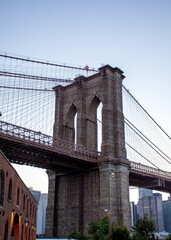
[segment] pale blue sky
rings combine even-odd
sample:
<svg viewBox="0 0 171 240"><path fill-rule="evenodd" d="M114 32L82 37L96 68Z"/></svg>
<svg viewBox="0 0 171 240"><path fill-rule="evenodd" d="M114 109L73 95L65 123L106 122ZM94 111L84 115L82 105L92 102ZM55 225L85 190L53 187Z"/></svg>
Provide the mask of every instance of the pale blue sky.
<svg viewBox="0 0 171 240"><path fill-rule="evenodd" d="M98 68L103 64L109 64L114 67L116 66L122 69L126 77L124 81L125 86L130 90L143 106L171 136L171 113L170 109L171 99L171 7L171 0L99 0L89 0L85 1L77 0L65 0L61 1L57 0L0 0L0 51L26 56L85 66L87 64L92 67Z"/></svg>
<svg viewBox="0 0 171 240"><path fill-rule="evenodd" d="M8 53L12 53L20 55L80 65L88 65L94 67L99 67L103 64L108 64L119 67L123 70L126 77L124 83L140 102L164 128L169 133L171 133L171 126L170 128L171 116L169 107L171 100L171 93L170 95L171 83L170 69L171 61L171 0L124 0L88 1L66 0L62 1L56 0L31 0L27 1L19 0L0 0L0 50Z"/></svg>

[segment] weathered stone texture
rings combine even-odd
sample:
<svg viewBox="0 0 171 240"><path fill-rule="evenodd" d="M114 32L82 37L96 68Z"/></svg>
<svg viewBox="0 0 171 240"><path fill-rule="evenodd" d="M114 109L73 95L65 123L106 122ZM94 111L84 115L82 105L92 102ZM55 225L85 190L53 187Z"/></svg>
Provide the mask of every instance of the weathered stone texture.
<svg viewBox="0 0 171 240"><path fill-rule="evenodd" d="M100 162L96 170L86 169L85 172L73 173L68 174L64 171L63 175L57 175L53 181L50 177L49 200L47 215L47 228L49 232L49 236L57 236L61 237L66 236L73 227L76 222L79 230L87 231L89 223L94 220L105 215L104 209L110 209L111 221L117 222L121 214L126 225L130 226L129 188L129 163L126 159L126 155L124 133L124 123L122 105L122 81L124 77L121 70L117 68L113 68L108 65L100 68L98 73L87 78L81 76L75 79L75 83L65 87L59 86L54 88L56 95L56 108L54 128L54 139L61 138L74 143L75 138L74 121L74 117L77 112L77 144L82 145L93 150L97 150L97 117L96 110L101 101L103 105L102 112L102 149ZM114 178L110 178L110 169L114 170ZM49 218L50 212L53 216Z"/></svg>
<svg viewBox="0 0 171 240"><path fill-rule="evenodd" d="M52 224L48 223L49 227L47 228L46 235L49 236L53 236L54 229L57 230L55 234L59 237L63 237L68 235L68 234L74 227L76 224L77 229L86 231L88 228L90 222L98 218L99 210L99 173L97 169L93 171L88 171L80 173L77 173L60 176L56 176L57 180L58 189L56 192L57 196L56 197L56 201L59 205L55 208L56 213L51 213L53 216L56 215L55 225L52 227L54 220L52 216L49 220ZM51 211L53 207L51 199L49 199L51 206ZM51 228L52 232L47 230Z"/></svg>

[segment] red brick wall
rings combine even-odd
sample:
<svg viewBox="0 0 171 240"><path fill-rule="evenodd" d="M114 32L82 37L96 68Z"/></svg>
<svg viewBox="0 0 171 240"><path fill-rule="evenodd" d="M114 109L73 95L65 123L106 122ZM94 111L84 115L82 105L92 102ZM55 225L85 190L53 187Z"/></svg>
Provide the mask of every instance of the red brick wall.
<svg viewBox="0 0 171 240"><path fill-rule="evenodd" d="M0 186L1 199L3 198L3 204L1 200L0 203L0 240L4 240L5 232L5 226L6 228L6 232L8 232L8 236L7 240L10 239L12 228L14 228L14 234L17 234L19 240L22 239L24 240L27 235L27 239L35 239L36 233L36 221L37 207L37 203L35 199L10 163L6 158L0 150L0 168L1 174L3 171L4 179L4 192ZM9 184L10 180L12 181L11 200L9 198ZM24 197L25 199L25 207L24 204ZM2 184L1 180L0 182L1 186Z"/></svg>

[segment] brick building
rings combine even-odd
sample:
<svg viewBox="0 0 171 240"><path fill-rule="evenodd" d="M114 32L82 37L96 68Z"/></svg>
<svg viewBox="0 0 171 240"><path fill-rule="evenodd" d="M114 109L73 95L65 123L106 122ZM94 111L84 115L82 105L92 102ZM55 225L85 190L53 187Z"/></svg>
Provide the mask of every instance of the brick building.
<svg viewBox="0 0 171 240"><path fill-rule="evenodd" d="M0 150L0 240L8 240L12 238L16 240L34 240L36 237L36 221L37 207L37 203L35 199L29 190L23 182L17 173L8 160Z"/></svg>

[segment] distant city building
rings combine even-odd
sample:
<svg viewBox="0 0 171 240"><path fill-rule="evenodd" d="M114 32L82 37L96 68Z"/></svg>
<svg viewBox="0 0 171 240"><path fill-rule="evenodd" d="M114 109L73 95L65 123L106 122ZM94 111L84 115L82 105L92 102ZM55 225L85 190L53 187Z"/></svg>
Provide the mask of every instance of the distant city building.
<svg viewBox="0 0 171 240"><path fill-rule="evenodd" d="M137 204L136 206L134 202L132 202L130 203L131 207L131 226L135 226L136 221L138 220L137 211Z"/></svg>
<svg viewBox="0 0 171 240"><path fill-rule="evenodd" d="M162 195L158 193L156 193L152 195L154 196L145 196L140 198L139 201L138 206L138 210L139 218L142 218L146 212L147 213L148 213L150 217L150 218L154 219L157 228L157 232L163 232L164 230L163 210L162 203Z"/></svg>
<svg viewBox="0 0 171 240"><path fill-rule="evenodd" d="M37 203L34 197L30 192L19 176L16 171L1 151L0 152L0 238L5 240L9 239L13 239L22 240L20 239L35 240L36 238L36 223L37 207Z"/></svg>
<svg viewBox="0 0 171 240"><path fill-rule="evenodd" d="M30 190L35 197L38 203L37 218L37 235L44 235L45 233L46 214L46 210L48 197L48 194L43 193L42 195L40 191L35 191L37 190L30 189Z"/></svg>
<svg viewBox="0 0 171 240"><path fill-rule="evenodd" d="M139 188L139 198L147 196L153 196L153 191L149 189L141 188Z"/></svg>
<svg viewBox="0 0 171 240"><path fill-rule="evenodd" d="M164 225L164 229L166 232L170 232L171 234L171 196L170 198L169 196L168 201L163 201L163 209Z"/></svg>
<svg viewBox="0 0 171 240"><path fill-rule="evenodd" d="M32 193L35 198L37 202L38 204L40 199L41 193L42 192L35 190L34 191L32 187L31 187L29 189L31 193Z"/></svg>

